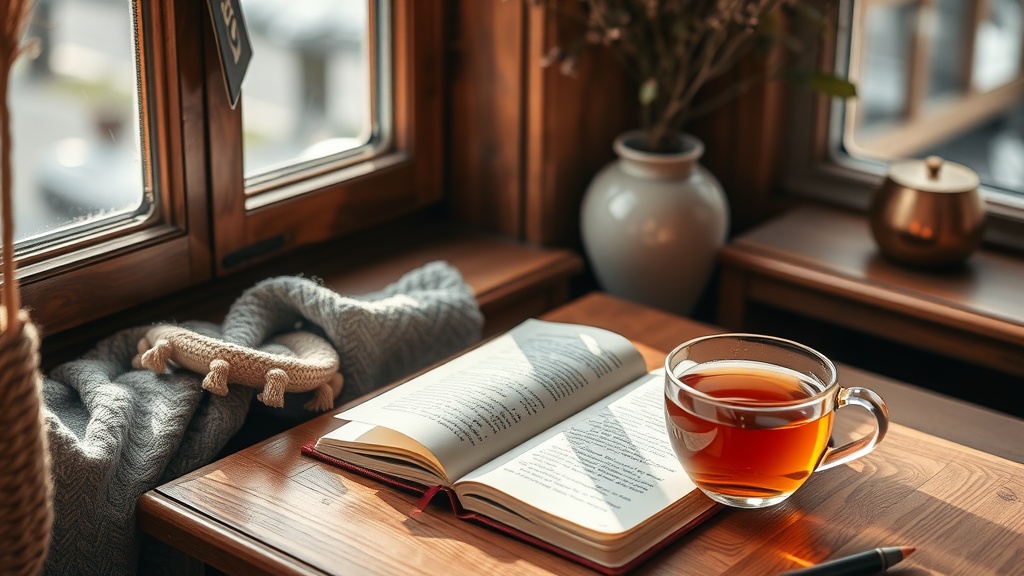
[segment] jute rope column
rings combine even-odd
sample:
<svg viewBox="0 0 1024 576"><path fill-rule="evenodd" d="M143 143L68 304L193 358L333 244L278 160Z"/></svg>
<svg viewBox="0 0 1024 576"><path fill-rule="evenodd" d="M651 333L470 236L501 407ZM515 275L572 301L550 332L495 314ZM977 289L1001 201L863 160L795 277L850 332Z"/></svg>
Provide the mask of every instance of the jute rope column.
<svg viewBox="0 0 1024 576"><path fill-rule="evenodd" d="M37 574L41 572L48 548L52 515L49 453L40 408L41 376L39 372L38 341L37 331L27 315L21 311L14 326L0 334L0 421L3 427L0 431L0 574Z"/></svg>
<svg viewBox="0 0 1024 576"><path fill-rule="evenodd" d="M3 305L0 309L0 574L37 574L42 571L47 552L53 516L49 456L44 424L41 414L41 375L39 370L38 331L27 314L20 309L20 298L14 266L10 119L7 97L11 67L22 50L21 40L31 9L29 0L4 0L0 5L0 140L0 220L2 224L2 257Z"/></svg>

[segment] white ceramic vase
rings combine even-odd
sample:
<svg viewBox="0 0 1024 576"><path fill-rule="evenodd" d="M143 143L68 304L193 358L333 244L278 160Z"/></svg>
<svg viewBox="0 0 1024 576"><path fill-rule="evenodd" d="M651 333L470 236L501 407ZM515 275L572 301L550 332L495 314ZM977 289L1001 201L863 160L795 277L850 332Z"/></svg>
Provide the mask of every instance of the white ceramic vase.
<svg viewBox="0 0 1024 576"><path fill-rule="evenodd" d="M693 136L681 133L679 153L652 153L638 149L643 133L638 130L621 134L613 144L618 158L597 173L586 190L581 207L580 225L584 250L600 287L610 294L678 314L687 315L691 313L713 273L717 255L727 236L729 216L727 200L719 181L697 162L704 152L703 142Z"/></svg>

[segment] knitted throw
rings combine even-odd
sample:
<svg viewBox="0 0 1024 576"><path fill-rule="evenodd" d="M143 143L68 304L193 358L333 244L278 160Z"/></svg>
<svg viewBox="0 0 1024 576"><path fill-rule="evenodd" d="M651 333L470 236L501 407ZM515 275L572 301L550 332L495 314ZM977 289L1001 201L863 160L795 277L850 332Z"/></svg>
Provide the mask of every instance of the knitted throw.
<svg viewBox="0 0 1024 576"><path fill-rule="evenodd" d="M284 408L270 408L254 402L254 388L235 385L222 397L202 390L202 375L182 369L164 373L134 369L131 364L138 343L150 327L144 326L115 333L81 358L55 368L44 380L45 414L48 426L54 490L54 522L46 568L48 574L131 574L139 572L142 537L136 528L135 502L144 492L211 461L240 427L252 407L301 420L316 415L302 408L313 394L284 394ZM358 296L343 296L308 279L293 277L270 278L248 289L233 304L221 325L186 321L183 326L230 343L255 348L281 333L299 329L316 333L332 343L339 355L344 384L338 405L452 355L479 340L483 319L472 293L457 270L444 262L434 262L412 271L379 292Z"/></svg>

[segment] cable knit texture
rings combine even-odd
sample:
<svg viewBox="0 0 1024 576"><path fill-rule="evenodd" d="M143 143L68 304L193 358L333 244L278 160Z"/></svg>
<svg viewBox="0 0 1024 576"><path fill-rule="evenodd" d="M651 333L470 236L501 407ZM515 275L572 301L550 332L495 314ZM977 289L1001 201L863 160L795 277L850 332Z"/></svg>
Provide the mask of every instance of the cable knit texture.
<svg viewBox="0 0 1024 576"><path fill-rule="evenodd" d="M54 368L44 380L45 410L53 465L54 522L46 568L48 574L131 574L139 572L142 536L137 530L135 502L144 492L210 462L240 428L251 408L289 412L288 417L307 418L313 414L302 408L312 393L285 395L285 408L271 409L253 401L253 387L232 386L223 397L202 390L203 375L182 369L161 373L131 368L137 345L150 327L145 326L121 331L104 340L82 358ZM183 327L242 346L256 348L283 332L306 330L326 338L338 351L344 386L336 403L347 401L457 353L480 339L483 317L469 287L456 269L443 262L433 262L410 272L378 293L344 297L310 279L295 277L270 278L251 287L234 302L221 325L198 322L182 322Z"/></svg>

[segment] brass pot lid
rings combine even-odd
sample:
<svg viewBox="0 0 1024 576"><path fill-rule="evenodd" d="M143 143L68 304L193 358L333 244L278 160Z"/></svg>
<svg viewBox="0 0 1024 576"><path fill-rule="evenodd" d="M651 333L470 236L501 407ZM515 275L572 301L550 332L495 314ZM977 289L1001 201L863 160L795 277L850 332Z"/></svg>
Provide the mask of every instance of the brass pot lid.
<svg viewBox="0 0 1024 576"><path fill-rule="evenodd" d="M980 181L978 175L972 170L966 166L945 160L937 156L930 156L923 160L912 160L895 163L891 165L888 175L889 179L901 186L926 192L953 193L969 192L978 188Z"/></svg>

